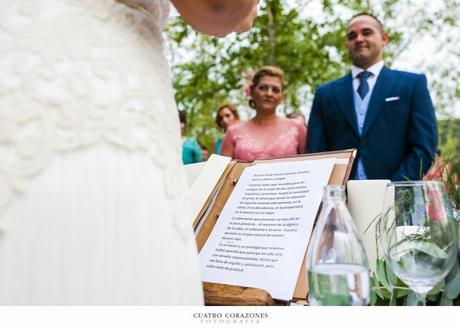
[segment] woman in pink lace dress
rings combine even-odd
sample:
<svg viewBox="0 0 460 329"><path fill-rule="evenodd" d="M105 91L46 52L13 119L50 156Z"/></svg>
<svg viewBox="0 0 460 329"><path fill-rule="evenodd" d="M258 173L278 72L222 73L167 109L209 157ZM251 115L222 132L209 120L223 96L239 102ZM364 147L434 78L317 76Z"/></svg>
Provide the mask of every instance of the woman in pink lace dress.
<svg viewBox="0 0 460 329"><path fill-rule="evenodd" d="M276 108L283 101L284 75L283 71L279 68L270 66L266 66L257 71L253 77L250 92L251 98L248 104L257 111L255 117L246 122L229 127L223 139L222 155L229 156L235 159L249 161L267 158L289 156L304 153L306 141L306 127L297 121L281 117L276 114Z"/></svg>

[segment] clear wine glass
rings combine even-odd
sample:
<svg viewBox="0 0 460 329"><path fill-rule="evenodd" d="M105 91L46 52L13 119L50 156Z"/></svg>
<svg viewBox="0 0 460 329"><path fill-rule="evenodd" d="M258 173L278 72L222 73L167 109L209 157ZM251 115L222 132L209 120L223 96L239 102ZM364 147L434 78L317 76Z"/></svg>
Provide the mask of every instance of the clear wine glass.
<svg viewBox="0 0 460 329"><path fill-rule="evenodd" d="M383 206L382 219L379 224L379 243L386 261L395 274L416 294L419 305L425 305L426 294L447 275L456 260L457 248L457 236L450 206L443 184L437 181L416 181L412 182L396 182L387 184Z"/></svg>

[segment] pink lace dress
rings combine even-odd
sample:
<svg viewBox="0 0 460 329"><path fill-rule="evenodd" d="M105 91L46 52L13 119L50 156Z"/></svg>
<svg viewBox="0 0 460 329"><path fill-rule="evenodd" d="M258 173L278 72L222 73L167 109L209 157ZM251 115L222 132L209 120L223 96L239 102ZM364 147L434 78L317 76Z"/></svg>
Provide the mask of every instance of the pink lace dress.
<svg viewBox="0 0 460 329"><path fill-rule="evenodd" d="M299 154L304 152L306 140L306 127L297 121L279 117L273 122L262 124L258 124L250 120L250 121L229 127L223 139L222 155L230 156L235 159L247 161L252 161L258 159L287 156Z"/></svg>

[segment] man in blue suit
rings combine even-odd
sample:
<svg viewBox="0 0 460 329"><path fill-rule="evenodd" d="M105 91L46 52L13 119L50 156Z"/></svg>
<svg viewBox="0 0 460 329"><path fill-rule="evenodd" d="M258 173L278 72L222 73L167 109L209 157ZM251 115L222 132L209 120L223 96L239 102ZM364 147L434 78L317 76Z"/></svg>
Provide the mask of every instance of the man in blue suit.
<svg viewBox="0 0 460 329"><path fill-rule="evenodd" d="M307 152L317 152L356 148L359 152L350 178L363 179L420 180L427 171L434 159L437 143L437 130L434 110L427 86L427 81L424 75L392 70L384 66L382 58L384 46L388 43L388 36L379 20L370 14L362 13L353 17L348 24L346 35L346 44L352 64L351 73L341 78L318 87L313 103L308 126Z"/></svg>

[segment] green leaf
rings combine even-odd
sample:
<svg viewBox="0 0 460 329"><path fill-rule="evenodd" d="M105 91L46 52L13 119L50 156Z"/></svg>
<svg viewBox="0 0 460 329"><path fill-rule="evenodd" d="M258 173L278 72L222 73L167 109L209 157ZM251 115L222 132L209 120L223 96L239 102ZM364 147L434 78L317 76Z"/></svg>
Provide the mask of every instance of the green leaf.
<svg viewBox="0 0 460 329"><path fill-rule="evenodd" d="M410 290L406 288L403 289L399 288L395 288L396 294L397 292L396 296L397 298L401 298L407 296L409 294Z"/></svg>
<svg viewBox="0 0 460 329"><path fill-rule="evenodd" d="M458 262L455 263L452 268L449 272L446 278L446 281L449 281L455 278L458 273L459 271L460 273L460 259L459 257Z"/></svg>
<svg viewBox="0 0 460 329"><path fill-rule="evenodd" d="M388 300L392 297L391 296L392 291L385 289L387 288L381 287L384 289L380 291L383 293L384 299Z"/></svg>
<svg viewBox="0 0 460 329"><path fill-rule="evenodd" d="M382 287L381 287L377 278L375 274L372 277L372 288L371 290L377 294L380 299L385 299L381 290ZM371 304L373 304L372 302Z"/></svg>
<svg viewBox="0 0 460 329"><path fill-rule="evenodd" d="M397 297L395 291L392 291L391 294L389 305L390 306L397 306Z"/></svg>
<svg viewBox="0 0 460 329"><path fill-rule="evenodd" d="M371 289L370 294L370 305L375 305L377 300L377 293L375 289Z"/></svg>
<svg viewBox="0 0 460 329"><path fill-rule="evenodd" d="M385 264L385 271L386 277L390 285L393 286L397 285L398 281L398 277L396 276L392 270L385 261L384 266Z"/></svg>
<svg viewBox="0 0 460 329"><path fill-rule="evenodd" d="M376 269L376 274L379 281L388 291L392 291L392 285L387 281L385 267L385 263L383 260L379 259L377 260Z"/></svg>
<svg viewBox="0 0 460 329"><path fill-rule="evenodd" d="M453 300L447 297L445 293L443 293L441 297L440 304L440 306L453 306Z"/></svg>
<svg viewBox="0 0 460 329"><path fill-rule="evenodd" d="M453 299L457 298L460 294L460 272L458 269L458 264L455 264L455 266L456 270L454 270L455 275L453 277L449 275L448 279L446 277L445 291L444 293L448 299Z"/></svg>

